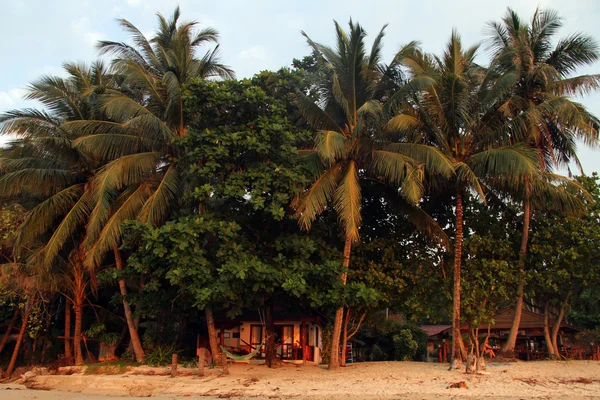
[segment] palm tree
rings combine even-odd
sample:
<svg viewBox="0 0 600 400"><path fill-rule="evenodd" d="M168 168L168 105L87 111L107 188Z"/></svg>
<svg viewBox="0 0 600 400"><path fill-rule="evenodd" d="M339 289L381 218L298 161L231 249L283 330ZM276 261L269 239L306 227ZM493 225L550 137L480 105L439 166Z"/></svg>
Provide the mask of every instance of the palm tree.
<svg viewBox="0 0 600 400"><path fill-rule="evenodd" d="M74 121L64 125L65 129L86 132L74 141L74 147L91 158L102 160L103 166L97 170L91 184L93 206L84 243L86 254L85 264L92 269L99 266L107 252L113 252L117 269L122 269L122 256L118 248L122 239L121 222L130 219L138 219L152 226L160 225L182 197L183 186L177 162L179 151L174 144L175 139L186 135L187 120L183 105L182 86L196 79L207 79L215 77L233 78L233 72L218 60L218 46L198 58L196 52L199 47L217 40L218 34L212 27L194 33L195 22L179 23L180 11L176 8L172 18L168 20L158 13L159 29L150 41L128 20L120 20L121 26L132 36L134 45L105 41L99 43L100 53L116 56L112 65L113 72L121 81L120 91L108 92L100 99L101 108L109 120ZM137 332L129 305L124 302L126 317L131 334ZM125 281L120 279L119 284L123 299L127 294ZM218 349L215 342L213 353Z"/></svg>
<svg viewBox="0 0 600 400"><path fill-rule="evenodd" d="M81 262L84 256L81 244L85 226L91 211L91 194L89 181L97 165L95 161L71 146L77 133L63 129L63 124L70 120L91 119L102 119L102 113L97 106L98 95L114 87L115 83L101 62L97 62L89 67L83 64L65 63L64 68L68 74L67 78L45 76L29 86L26 99L41 101L48 111L31 109L9 111L0 116L0 133L16 134L19 139L4 153L0 163L3 174L0 178L0 193L7 197L18 197L23 201L32 201L36 204L29 212L20 227L15 244L16 253L23 255L33 252L27 263L49 273L52 266L59 263L65 252L68 266L63 278L71 284L67 285L75 313L75 360L78 365L84 363L80 345L81 337L82 309L86 296L89 281L89 277ZM69 331L65 335L65 354L70 352Z"/></svg>
<svg viewBox="0 0 600 400"><path fill-rule="evenodd" d="M557 13L551 10L536 10L530 23L524 23L510 7L502 21L489 23L490 36L488 40L494 59L491 67L498 76L493 90L506 98L501 108L503 113L524 134L515 136L515 140L524 141L539 150L541 167L550 181L565 180L551 173L554 168L567 167L573 162L580 167L576 152L576 139L588 144L597 143L599 121L581 105L570 100L568 96L585 94L600 87L600 75L571 76L579 66L592 65L600 56L598 45L591 37L580 34L575 34L556 41L556 33L563 24ZM519 279L513 323L507 341L501 350L505 356L513 356L523 307L525 266L532 203L538 195L535 190L541 183L526 181L521 194L524 209L522 238L519 256ZM567 200L559 185L554 194ZM569 186L578 186L571 182L567 182Z"/></svg>
<svg viewBox="0 0 600 400"><path fill-rule="evenodd" d="M386 183L397 189L415 210L423 192L422 180L425 167L429 172L441 174L447 178L453 174L452 165L435 149L421 144L391 143L382 137L382 123L385 117L383 103L375 95L387 80L386 68L380 65L382 40L385 27L377 35L370 53L366 53L364 41L366 33L361 26L350 21L348 34L335 22L337 45L336 50L314 42L304 33L325 72L325 81L321 83L322 105L301 94L298 95L298 103L304 117L310 126L317 130L313 149L302 152L316 165L315 182L294 202L301 226L308 229L314 220L333 203L344 235L343 266L349 268L352 244L359 241L359 230L361 222L361 179L370 179ZM339 343L344 311L343 305L336 312L333 331L329 369L339 369ZM420 213L422 225L436 225ZM347 271L339 278L346 285ZM413 43L406 47L405 51L413 47Z"/></svg>
<svg viewBox="0 0 600 400"><path fill-rule="evenodd" d="M457 368L461 363L460 304L460 286L463 232L463 196L470 191L485 202L484 187L500 177L505 181L518 182L527 177L536 176L538 171L537 153L522 144L510 145L505 137L497 111L497 104L494 98L488 95L487 87L484 83L487 71L474 62L478 46L464 49L458 34L454 31L441 58L415 51L398 61L408 68L411 77L407 84L392 96L390 104L402 111L387 124L388 130L398 132L407 141L435 147L451 161L456 173L451 180L445 182L435 179L434 184L454 194L455 219L454 252L452 365Z"/></svg>

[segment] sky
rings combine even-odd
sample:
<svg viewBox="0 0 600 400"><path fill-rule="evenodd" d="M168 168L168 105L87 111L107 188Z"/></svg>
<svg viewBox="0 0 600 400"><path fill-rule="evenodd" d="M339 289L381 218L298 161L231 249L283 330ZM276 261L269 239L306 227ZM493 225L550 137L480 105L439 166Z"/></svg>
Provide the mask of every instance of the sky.
<svg viewBox="0 0 600 400"><path fill-rule="evenodd" d="M255 0L251 1L231 0L213 2L192 0L0 0L0 55L0 113L12 109L39 105L21 100L27 84L44 74L61 75L63 61L92 61L98 58L95 46L98 40L128 41L116 19L125 17L149 38L157 26L156 12L169 17L177 5L181 7L183 21L197 21L200 27L209 26L218 30L222 61L233 68L238 78L248 77L262 70L275 70L291 64L292 59L310 54L310 49L300 31L305 31L314 41L333 45L334 35L333 19L345 25L350 18L360 23L372 39L385 24L389 24L384 41L384 62L389 62L402 44L418 39L425 51L440 54L454 27L461 34L465 45L478 44L485 36L485 22L500 20L509 6L514 9L525 19L529 19L537 7L556 9L564 20L564 25L558 36L562 37L578 32L586 33L600 42L600 9L598 0L425 0L421 1L391 0L318 0ZM600 170L600 151L580 147L579 152L585 174ZM600 92L577 99L596 115L600 117ZM578 74L600 74L600 61L592 66L579 69ZM488 59L483 48L479 59L483 64ZM7 140L0 136L0 145Z"/></svg>

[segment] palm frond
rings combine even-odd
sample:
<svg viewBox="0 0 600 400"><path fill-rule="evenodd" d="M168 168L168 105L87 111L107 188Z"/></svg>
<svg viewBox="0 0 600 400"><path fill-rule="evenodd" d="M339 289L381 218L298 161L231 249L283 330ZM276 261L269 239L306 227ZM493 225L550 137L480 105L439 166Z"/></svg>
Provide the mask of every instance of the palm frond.
<svg viewBox="0 0 600 400"><path fill-rule="evenodd" d="M312 223L316 218L320 214L326 209L330 201L332 201L343 171L344 165L338 163L331 166L310 186L306 192L298 196L293 202L300 224L303 229L310 229Z"/></svg>
<svg viewBox="0 0 600 400"><path fill-rule="evenodd" d="M314 143L315 145L315 149L318 153L320 157L325 163L330 165L334 163L337 158L345 157L347 150L346 151L347 139L343 134L335 131L318 131L315 137Z"/></svg>
<svg viewBox="0 0 600 400"><path fill-rule="evenodd" d="M359 229L361 221L361 202L362 198L359 180L358 170L355 162L352 160L347 163L344 177L340 180L339 184L334 194L334 204L338 217L342 224L347 238L354 242L359 241Z"/></svg>
<svg viewBox="0 0 600 400"><path fill-rule="evenodd" d="M91 191L84 191L82 195L68 212L62 218L59 224L53 232L51 236L45 244L42 252L44 264L49 265L53 263L59 252L68 240L74 238L77 229L84 227L92 209L91 199Z"/></svg>
<svg viewBox="0 0 600 400"><path fill-rule="evenodd" d="M73 209L81 199L84 192L84 184L78 184L68 187L49 197L34 207L29 213L19 228L17 238L15 244L15 248L19 254L21 247L32 242L48 231L59 217L63 216Z"/></svg>
<svg viewBox="0 0 600 400"><path fill-rule="evenodd" d="M345 131L322 109L308 97L302 94L297 94L296 98L299 109L303 117L312 128L316 130L325 130L336 131L342 133Z"/></svg>
<svg viewBox="0 0 600 400"><path fill-rule="evenodd" d="M150 189L146 183L142 183L136 187L127 189L123 194L116 199L116 208L108 219L102 225L102 230L92 230L88 229L88 234L85 239L84 245L87 250L84 264L89 268L95 268L100 264L106 252L119 244L122 235L121 224L126 220L135 219L143 206L151 194Z"/></svg>
<svg viewBox="0 0 600 400"><path fill-rule="evenodd" d="M155 227L160 225L166 218L169 212L179 200L181 195L180 176L178 171L176 165L170 165L164 174L158 186L154 189L152 194L144 204L142 209L137 218L141 221Z"/></svg>

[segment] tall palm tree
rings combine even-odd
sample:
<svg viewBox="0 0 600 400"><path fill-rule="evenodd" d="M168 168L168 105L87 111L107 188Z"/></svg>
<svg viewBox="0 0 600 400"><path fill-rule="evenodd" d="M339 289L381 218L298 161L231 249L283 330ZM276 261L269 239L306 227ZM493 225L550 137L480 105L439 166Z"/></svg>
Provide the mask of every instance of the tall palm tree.
<svg viewBox="0 0 600 400"><path fill-rule="evenodd" d="M196 54L199 47L217 40L218 34L212 27L194 33L196 22L180 23L180 12L178 7L169 21L158 13L159 29L150 41L129 21L120 19L120 24L132 37L134 45L106 41L98 43L101 53L116 56L112 65L113 72L121 81L120 91L105 93L100 100L101 108L109 120L76 121L65 124L65 129L86 132L72 143L75 148L91 158L102 160L103 166L97 170L91 184L93 205L84 246L86 253L85 264L91 268L98 267L107 252L113 252L117 269L122 269L122 257L118 248L122 239L121 224L124 220L138 219L152 226L160 225L182 197L183 185L177 163L178 149L174 144L175 139L186 135L187 119L183 107L182 86L196 79L207 79L215 77L233 78L232 70L219 62L218 46L201 56ZM130 332L136 332L130 307L124 303L125 311ZM118 283L124 299L128 292L123 279Z"/></svg>
<svg viewBox="0 0 600 400"><path fill-rule="evenodd" d="M301 226L308 229L314 220L333 203L344 235L343 266L349 268L352 244L358 242L361 219L361 179L371 179L386 183L397 189L415 210L422 194L424 169L448 177L453 173L452 166L440 152L426 145L389 142L382 137L382 129L385 118L383 103L375 95L386 80L385 68L381 65L381 49L385 26L375 38L371 51L367 54L364 41L366 33L361 26L350 21L347 33L335 22L337 44L335 49L314 42L304 33L325 72L325 81L321 83L322 105L301 94L298 95L298 103L304 117L311 127L317 130L313 149L303 152L305 156L311 159L316 170L314 183L294 202ZM336 312L333 331L329 369L339 369L339 343L344 311L343 305ZM435 224L420 213L421 224ZM346 285L347 271L340 278ZM414 43L406 47L406 51L413 47Z"/></svg>
<svg viewBox="0 0 600 400"><path fill-rule="evenodd" d="M232 77L234 73L218 61L218 47L205 53L201 58L196 55L197 48L207 43L215 42L218 36L216 30L209 28L194 33L195 22L179 23L180 11L176 8L172 18L168 20L158 13L159 28L153 39L149 40L128 20L120 20L121 26L132 35L134 46L123 43L103 41L98 44L102 53L116 56L113 65L114 73L123 79L122 92L103 95L101 108L109 117L111 121L78 121L68 124L71 129L77 129L89 133L75 140L74 147L93 157L103 159L106 163L97 173L93 181L95 203L88 229L86 243L89 248L85 264L97 265L107 251L112 251L120 242L121 236L120 225L123 220L137 218L155 227L163 221L174 204L180 199L182 185L176 163L177 149L172 143L175 138L186 134L186 118L182 101L182 85L194 79L207 79L215 76Z"/></svg>
<svg viewBox="0 0 600 400"><path fill-rule="evenodd" d="M69 283L68 291L75 313L75 362L82 365L83 359L80 343L81 337L82 309L89 282L88 273L82 267L83 252L82 243L85 227L92 209L90 180L97 165L96 161L71 146L78 133L64 129L64 124L70 120L91 119L101 119L103 114L98 107L98 96L105 91L112 90L116 83L100 61L88 67L84 64L65 63L64 68L69 77L63 78L46 76L31 84L25 99L40 101L46 110L29 109L9 111L0 116L0 134L17 134L18 139L3 155L0 165L3 174L0 178L0 194L7 197L16 197L35 203L20 226L15 245L17 254L34 253L27 262L47 272L62 258L66 258L68 267L63 276ZM71 347L67 338L65 342L66 349Z"/></svg>
<svg viewBox="0 0 600 400"><path fill-rule="evenodd" d="M455 218L454 251L452 365L457 368L461 363L460 304L460 288L463 230L463 196L469 191L485 202L484 187L501 177L506 181L519 182L525 177L536 176L539 168L536 152L521 144L510 145L504 134L494 98L487 95L488 89L484 84L487 71L474 62L478 46L464 49L458 34L453 32L443 55L438 57L416 51L406 55L399 62L408 68L411 77L407 84L392 96L390 104L402 111L387 124L388 130L398 132L405 140L430 146L434 146L450 160L456 172L452 179L445 182L435 179L435 184L454 195Z"/></svg>
<svg viewBox="0 0 600 400"><path fill-rule="evenodd" d="M501 107L503 114L515 124L523 134L514 136L516 140L524 141L539 150L541 167L550 181L563 180L552 173L555 168L566 167L573 163L580 167L576 152L576 141L580 140L587 144L597 143L599 121L581 105L569 99L569 95L581 95L600 88L600 74L573 76L578 67L590 65L600 57L599 47L591 37L578 33L556 41L556 33L562 25L562 20L554 10L536 10L529 24L524 23L514 10L509 8L502 22L489 23L490 36L487 41L495 56L491 67L497 75L494 90L506 99ZM521 194L524 212L522 237L519 258L519 279L513 323L507 341L501 350L504 355L513 356L521 317L524 297L525 263L529 233L529 222L532 211L532 203L538 195L539 182L526 181ZM553 193L567 200L560 186ZM568 186L577 186L572 182L567 182Z"/></svg>

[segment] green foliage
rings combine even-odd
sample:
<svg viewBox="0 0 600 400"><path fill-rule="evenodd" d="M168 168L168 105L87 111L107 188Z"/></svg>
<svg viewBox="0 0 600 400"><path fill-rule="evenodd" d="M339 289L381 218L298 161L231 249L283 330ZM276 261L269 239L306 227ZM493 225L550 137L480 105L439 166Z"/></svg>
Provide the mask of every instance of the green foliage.
<svg viewBox="0 0 600 400"><path fill-rule="evenodd" d="M172 355L178 353L178 350L176 345L173 344L168 346L156 346L150 350L146 357L146 364L150 366L156 367L165 366L171 364L172 360ZM149 343L145 343L146 347Z"/></svg>
<svg viewBox="0 0 600 400"><path fill-rule="evenodd" d="M117 343L119 339L119 334L112 332L106 332L106 324L96 322L85 332L86 336L97 340L101 342L109 345L113 345Z"/></svg>
<svg viewBox="0 0 600 400"><path fill-rule="evenodd" d="M426 351L427 334L419 328L413 325L402 324L392 319L383 319L380 314L366 322L364 327L357 335L354 340L358 345L359 358L365 361L384 361L388 360L407 361L411 360L420 361L422 356Z"/></svg>
<svg viewBox="0 0 600 400"><path fill-rule="evenodd" d="M598 183L599 177L595 174L590 177L577 177L578 181L585 187L590 196L585 202L586 208L583 216L564 215L555 211L548 211L535 214L532 220L531 250L527 262L531 266L530 286L531 294L542 304L548 301L552 309L565 305L577 323L587 328L593 329L598 327L598 293L597 288L600 281L600 224L600 188Z"/></svg>
<svg viewBox="0 0 600 400"><path fill-rule="evenodd" d="M416 354L419 347L419 343L413 339L412 331L408 329L402 329L392 336L392 340L394 348L393 356L395 360L405 361L409 361L413 359Z"/></svg>

